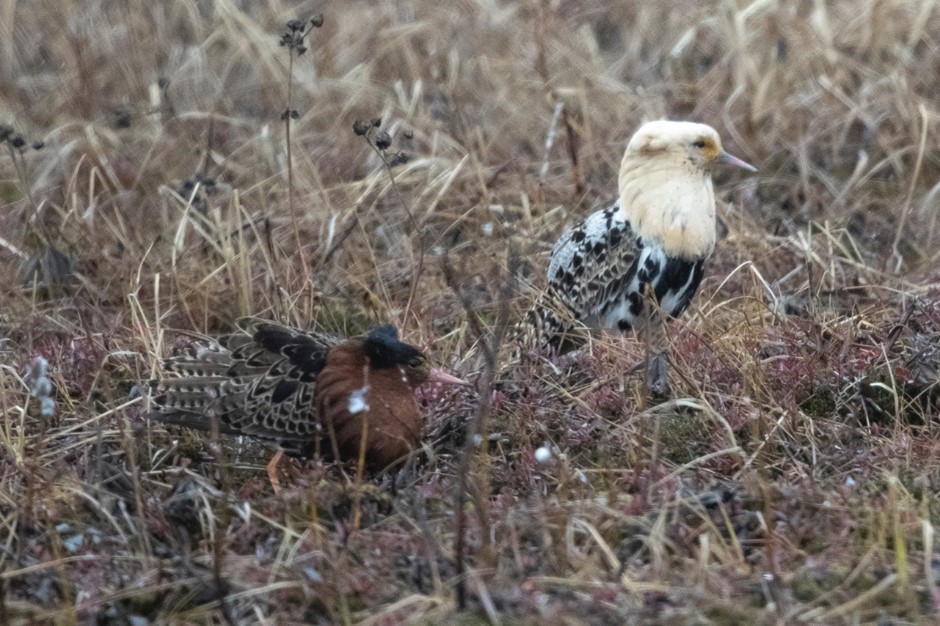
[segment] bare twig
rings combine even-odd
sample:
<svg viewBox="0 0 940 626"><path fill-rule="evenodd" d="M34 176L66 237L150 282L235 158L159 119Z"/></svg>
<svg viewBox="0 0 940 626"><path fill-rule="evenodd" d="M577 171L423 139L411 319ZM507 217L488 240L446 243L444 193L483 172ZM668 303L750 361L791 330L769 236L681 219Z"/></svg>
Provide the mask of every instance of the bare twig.
<svg viewBox="0 0 940 626"><path fill-rule="evenodd" d="M444 256L443 265L445 281L458 298L467 316L469 326L481 349L483 360L483 373L477 388L480 396L476 411L466 430L463 447L457 469L457 483L454 508L456 515L455 567L457 574L456 590L458 607L462 610L466 607L466 520L465 501L468 490L469 474L478 439L485 454L487 437L477 437L485 432L495 377L497 372L497 357L499 349L509 325L509 300L513 291L509 279L502 282L497 320L493 333L486 333L469 297L461 290L448 254ZM478 490L473 491L478 495L476 504L482 520L485 513L485 496ZM484 528L483 535L489 535Z"/></svg>
<svg viewBox="0 0 940 626"><path fill-rule="evenodd" d="M902 206L894 239L892 243L892 259L894 263L892 270L895 274L900 270L903 260L899 247L908 220L912 209L912 199L922 167L926 148L928 128L928 113L924 104L920 104L919 109L921 120L921 132L915 164L907 195Z"/></svg>

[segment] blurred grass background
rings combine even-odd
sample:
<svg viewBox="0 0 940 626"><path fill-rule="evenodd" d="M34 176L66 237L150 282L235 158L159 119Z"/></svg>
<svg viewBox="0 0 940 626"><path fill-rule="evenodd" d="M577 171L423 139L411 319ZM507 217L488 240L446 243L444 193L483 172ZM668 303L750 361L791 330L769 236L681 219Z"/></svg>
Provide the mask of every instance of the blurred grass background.
<svg viewBox="0 0 940 626"><path fill-rule="evenodd" d="M311 2L0 0L0 123L10 127L0 148L0 586L0 620L15 623L455 623L927 623L938 611L933 531L940 508L936 388L940 378L937 211L940 206L940 8L935 1L869 0L650 2L485 1ZM512 322L542 284L550 243L579 217L611 201L625 141L643 121L664 117L714 125L729 151L760 167L757 176L717 172L721 240L694 309L674 328L674 401L646 408L631 369L643 356L633 340L605 336L577 357L576 375L519 372L520 394L494 394L486 441L471 470L470 569L464 578L453 569L453 458L446 450L395 494L354 489L337 472L312 465L296 475L286 499L274 498L263 481L264 450L244 442L210 442L143 421L139 385L157 374L160 360L190 341L175 331L226 332L236 317L250 313L346 333L391 320L442 364L470 376L484 367L479 348L507 306ZM462 430L479 397L427 395L428 430L436 437ZM408 161L388 169L352 125L375 117ZM297 58L278 43L288 19L325 16ZM46 358L56 411L42 411L34 358ZM471 605L457 616L453 587L464 579ZM294 109L288 158L283 112ZM550 463L534 460L539 447L551 451Z"/></svg>

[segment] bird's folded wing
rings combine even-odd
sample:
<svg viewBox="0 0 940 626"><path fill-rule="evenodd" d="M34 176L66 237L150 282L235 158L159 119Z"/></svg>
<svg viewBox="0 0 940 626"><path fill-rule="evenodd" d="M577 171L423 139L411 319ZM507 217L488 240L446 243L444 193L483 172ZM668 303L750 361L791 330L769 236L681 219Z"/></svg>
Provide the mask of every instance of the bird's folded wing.
<svg viewBox="0 0 940 626"><path fill-rule="evenodd" d="M632 268L636 260L639 247L636 236L616 204L606 209L594 213L560 237L553 250L548 275L549 287L568 307L575 317L589 326L598 325L598 319L616 295L625 289L626 283L635 272Z"/></svg>
<svg viewBox="0 0 940 626"><path fill-rule="evenodd" d="M327 351L342 340L324 334L305 332L256 318L243 318L236 322L240 331L222 338L217 342L198 348L193 358L168 359L163 370L174 375L156 383L158 391L153 403L159 408L151 414L152 419L195 428L212 429L212 419L217 419L220 433L243 434L280 441L308 440L318 432L314 399L316 378L325 365Z"/></svg>

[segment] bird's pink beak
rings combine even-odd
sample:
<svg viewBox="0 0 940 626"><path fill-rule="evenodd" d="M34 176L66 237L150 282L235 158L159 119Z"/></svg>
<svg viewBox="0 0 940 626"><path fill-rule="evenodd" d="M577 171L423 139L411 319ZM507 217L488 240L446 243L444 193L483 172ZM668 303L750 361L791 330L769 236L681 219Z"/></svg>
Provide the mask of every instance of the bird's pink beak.
<svg viewBox="0 0 940 626"><path fill-rule="evenodd" d="M432 383L438 383L459 385L466 386L473 386L471 383L445 372L437 368L432 368L427 382Z"/></svg>
<svg viewBox="0 0 940 626"><path fill-rule="evenodd" d="M737 157L727 152L722 152L719 156L720 159L730 166L741 168L751 172L758 172L757 168Z"/></svg>

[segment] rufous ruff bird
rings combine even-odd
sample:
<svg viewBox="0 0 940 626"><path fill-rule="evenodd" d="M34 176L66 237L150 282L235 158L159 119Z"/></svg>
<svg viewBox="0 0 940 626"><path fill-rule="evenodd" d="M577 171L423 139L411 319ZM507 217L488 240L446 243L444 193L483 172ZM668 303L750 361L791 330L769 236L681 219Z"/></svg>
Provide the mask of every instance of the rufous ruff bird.
<svg viewBox="0 0 940 626"><path fill-rule="evenodd" d="M238 332L200 346L192 358L171 358L164 363L164 371L173 376L157 382L153 402L156 408L149 417L157 421L226 434L242 434L278 443L279 449L266 468L275 491L280 491L276 470L283 455L310 456L317 453L344 461L357 461L363 453L367 469L375 471L398 464L421 444L422 422L414 390L425 382L467 384L463 380L431 367L427 358L417 347L400 341L394 325L379 326L364 337L344 340L317 333L307 332L255 318L244 318L237 321Z"/></svg>
<svg viewBox="0 0 940 626"><path fill-rule="evenodd" d="M659 120L642 125L629 141L619 171L619 202L592 214L561 236L554 246L548 270L548 286L525 317L538 348L561 354L578 346L585 338L584 328L635 329L647 344L647 382L652 393L663 394L667 389L667 343L662 318L679 316L688 306L702 280L705 261L712 254L716 241L716 205L711 174L714 165L723 163L755 172L756 168L723 150L717 131L705 124Z"/></svg>

